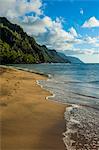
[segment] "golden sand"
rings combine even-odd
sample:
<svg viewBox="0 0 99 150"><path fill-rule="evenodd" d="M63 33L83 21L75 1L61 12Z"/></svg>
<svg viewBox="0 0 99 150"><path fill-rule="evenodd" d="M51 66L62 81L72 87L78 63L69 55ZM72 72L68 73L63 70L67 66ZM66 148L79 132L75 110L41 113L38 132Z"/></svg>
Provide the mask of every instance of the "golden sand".
<svg viewBox="0 0 99 150"><path fill-rule="evenodd" d="M0 95L1 93L0 100L0 120L1 126L0 124L1 135L0 140L1 138L1 149L4 150L65 150L65 146L62 139L63 137L62 133L65 131L65 126L64 113L66 106L55 102L51 102L50 100L46 100L46 97L50 95L49 91L43 90L38 84L37 86L36 80L46 79L46 77L36 74L18 70L14 69L0 68Z"/></svg>

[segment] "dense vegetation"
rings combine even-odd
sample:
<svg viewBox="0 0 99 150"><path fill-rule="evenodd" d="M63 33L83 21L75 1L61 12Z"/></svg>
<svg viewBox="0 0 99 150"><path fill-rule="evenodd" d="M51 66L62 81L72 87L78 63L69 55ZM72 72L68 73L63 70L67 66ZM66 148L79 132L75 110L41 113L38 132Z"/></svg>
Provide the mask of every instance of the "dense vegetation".
<svg viewBox="0 0 99 150"><path fill-rule="evenodd" d="M42 45L37 44L34 38L29 36L25 33L21 27L8 21L5 17L0 17L0 62L1 64L18 63L45 63L43 62L49 63L54 62L52 63L58 62L62 63L66 62L65 63L69 62L68 59L65 59L60 56L55 50L49 50L45 45L41 46Z"/></svg>

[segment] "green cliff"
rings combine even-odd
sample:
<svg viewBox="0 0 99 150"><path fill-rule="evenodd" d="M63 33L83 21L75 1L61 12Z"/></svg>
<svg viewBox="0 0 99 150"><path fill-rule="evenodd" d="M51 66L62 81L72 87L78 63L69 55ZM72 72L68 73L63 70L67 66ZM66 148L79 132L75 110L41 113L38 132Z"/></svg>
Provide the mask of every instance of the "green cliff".
<svg viewBox="0 0 99 150"><path fill-rule="evenodd" d="M19 25L13 24L4 17L0 17L0 64L20 63L52 63L50 62L57 63L67 63L69 62L68 59L65 59L60 56L55 50L50 50L44 45L42 46L38 44L37 43L34 38L27 35Z"/></svg>

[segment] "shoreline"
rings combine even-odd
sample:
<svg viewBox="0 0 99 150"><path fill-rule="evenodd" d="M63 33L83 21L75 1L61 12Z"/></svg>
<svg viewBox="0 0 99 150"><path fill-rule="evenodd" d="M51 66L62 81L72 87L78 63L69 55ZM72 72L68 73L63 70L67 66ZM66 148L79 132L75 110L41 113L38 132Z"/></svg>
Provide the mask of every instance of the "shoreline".
<svg viewBox="0 0 99 150"><path fill-rule="evenodd" d="M48 91L48 92L51 94L47 96L46 99L47 100L49 100L50 97L55 97L55 94L51 91L44 88L43 85L40 84L38 79L37 81L36 79L37 84L44 90ZM57 102L55 101L53 100L53 102ZM47 80L49 80L48 78ZM51 99L51 101L52 101L52 100Z"/></svg>
<svg viewBox="0 0 99 150"><path fill-rule="evenodd" d="M64 113L67 105L56 103L53 101L47 100L47 97L51 95L52 93L43 88L39 85L37 83L38 80L44 80L48 78L38 74L20 70L11 68L6 66L4 70L7 70L2 74L1 72L1 78L2 84L5 89L3 89L3 92L9 92L9 89L13 90L12 91L8 96L7 93L3 93L2 98L1 105L0 103L2 118L2 132L1 136L2 136L1 142L2 146L1 146L3 150L12 149L19 149L17 150L24 148L24 150L41 150L39 149L48 150L53 150L55 149L60 150L65 150L65 145L62 139L63 139L63 134L65 130L65 124ZM13 87L17 82L18 86L19 87ZM24 97L24 101L22 100ZM13 92L15 89L14 94Z"/></svg>
<svg viewBox="0 0 99 150"><path fill-rule="evenodd" d="M13 69L27 72L32 73L43 76L49 78L51 76L49 75L35 71L36 70L30 70L26 68L24 68L12 66L0 65L0 68Z"/></svg>

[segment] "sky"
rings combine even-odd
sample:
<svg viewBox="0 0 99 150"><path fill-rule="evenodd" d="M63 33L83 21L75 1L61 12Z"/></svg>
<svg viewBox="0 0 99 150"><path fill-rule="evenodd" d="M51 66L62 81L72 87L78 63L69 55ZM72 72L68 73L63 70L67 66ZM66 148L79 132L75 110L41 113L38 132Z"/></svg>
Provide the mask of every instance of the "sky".
<svg viewBox="0 0 99 150"><path fill-rule="evenodd" d="M31 36L33 36L39 44L46 45L48 48L57 50L57 51L65 53L67 55L75 56L79 58L83 61L87 63L99 63L99 6L99 0L0 0L0 16L2 16L6 17L12 22L20 25L24 30L26 32Z"/></svg>

